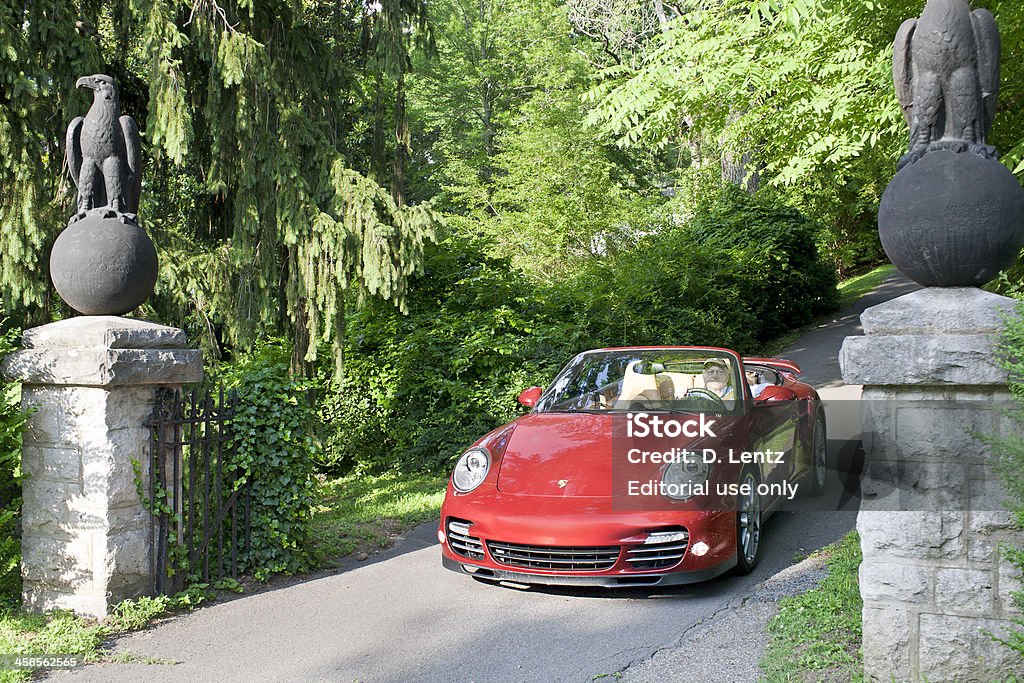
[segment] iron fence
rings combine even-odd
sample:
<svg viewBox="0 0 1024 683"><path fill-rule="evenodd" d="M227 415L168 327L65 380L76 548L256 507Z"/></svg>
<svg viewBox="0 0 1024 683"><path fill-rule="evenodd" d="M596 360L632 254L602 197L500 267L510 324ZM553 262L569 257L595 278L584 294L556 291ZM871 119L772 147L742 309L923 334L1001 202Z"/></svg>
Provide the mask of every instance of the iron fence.
<svg viewBox="0 0 1024 683"><path fill-rule="evenodd" d="M153 415L149 423L152 438L149 468L149 497L154 537L153 572L157 594L171 594L183 590L189 581L210 582L229 577L237 578L249 549L251 536L250 489L236 465L231 426L239 401L237 394L194 387L184 390L159 389Z"/></svg>

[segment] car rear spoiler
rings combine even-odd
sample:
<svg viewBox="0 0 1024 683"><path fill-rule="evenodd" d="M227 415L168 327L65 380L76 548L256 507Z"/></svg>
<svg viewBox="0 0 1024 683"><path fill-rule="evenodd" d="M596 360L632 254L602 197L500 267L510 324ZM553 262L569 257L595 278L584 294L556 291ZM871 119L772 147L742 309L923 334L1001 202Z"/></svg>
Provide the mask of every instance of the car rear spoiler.
<svg viewBox="0 0 1024 683"><path fill-rule="evenodd" d="M742 359L745 364L747 363L765 365L781 371L797 375L801 374L801 368L793 362L785 359L768 358L745 357Z"/></svg>

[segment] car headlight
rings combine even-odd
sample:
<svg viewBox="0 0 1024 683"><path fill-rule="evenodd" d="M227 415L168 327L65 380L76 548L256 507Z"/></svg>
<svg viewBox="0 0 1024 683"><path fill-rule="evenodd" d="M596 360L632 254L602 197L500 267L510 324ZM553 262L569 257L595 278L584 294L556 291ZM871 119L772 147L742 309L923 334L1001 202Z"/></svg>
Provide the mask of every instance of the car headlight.
<svg viewBox="0 0 1024 683"><path fill-rule="evenodd" d="M489 453L483 447L474 447L465 452L459 459L455 467L452 480L456 490L463 493L470 492L480 485L489 471L490 461Z"/></svg>
<svg viewBox="0 0 1024 683"><path fill-rule="evenodd" d="M663 484L663 491L667 496L676 500L686 501L698 494L704 493L703 489L698 489L707 483L710 472L710 465L695 453L690 453L684 458L669 465L665 470L662 478Z"/></svg>

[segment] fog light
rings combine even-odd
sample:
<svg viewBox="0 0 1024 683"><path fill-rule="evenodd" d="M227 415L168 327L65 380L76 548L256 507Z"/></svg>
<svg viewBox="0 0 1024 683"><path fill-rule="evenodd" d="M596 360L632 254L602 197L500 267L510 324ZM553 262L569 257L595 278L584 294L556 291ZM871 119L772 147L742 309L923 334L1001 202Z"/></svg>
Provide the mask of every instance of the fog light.
<svg viewBox="0 0 1024 683"><path fill-rule="evenodd" d="M702 542L698 542L692 546L691 551L692 555L700 557L703 556L709 551L709 547L706 543Z"/></svg>
<svg viewBox="0 0 1024 683"><path fill-rule="evenodd" d="M443 530L439 528L437 532L437 538L439 543L444 544L445 540L445 535Z"/></svg>
<svg viewBox="0 0 1024 683"><path fill-rule="evenodd" d="M674 532L656 532L652 533L644 540L644 544L655 544L676 542L685 541L688 539L688 532L684 531L676 531Z"/></svg>

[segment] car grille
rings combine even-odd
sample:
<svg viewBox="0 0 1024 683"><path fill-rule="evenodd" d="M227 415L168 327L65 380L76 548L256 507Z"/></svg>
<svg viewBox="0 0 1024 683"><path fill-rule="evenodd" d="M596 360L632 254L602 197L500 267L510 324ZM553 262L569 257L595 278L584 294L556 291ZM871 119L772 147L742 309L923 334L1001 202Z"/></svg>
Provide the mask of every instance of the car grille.
<svg viewBox="0 0 1024 683"><path fill-rule="evenodd" d="M638 570L659 569L673 566L682 560L688 546L688 535L684 539L658 543L653 543L636 546L628 551L626 560L631 568Z"/></svg>
<svg viewBox="0 0 1024 683"><path fill-rule="evenodd" d="M610 569L616 562L620 552L618 546L594 547L553 547L515 544L492 541L488 541L487 545L492 558L499 564L524 568L566 571L600 571Z"/></svg>
<svg viewBox="0 0 1024 683"><path fill-rule="evenodd" d="M471 536L469 531L473 523L453 518L449 518L447 525L447 538L449 546L454 553L461 555L470 559L479 560L484 559L483 544L479 538Z"/></svg>

